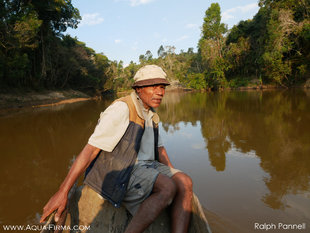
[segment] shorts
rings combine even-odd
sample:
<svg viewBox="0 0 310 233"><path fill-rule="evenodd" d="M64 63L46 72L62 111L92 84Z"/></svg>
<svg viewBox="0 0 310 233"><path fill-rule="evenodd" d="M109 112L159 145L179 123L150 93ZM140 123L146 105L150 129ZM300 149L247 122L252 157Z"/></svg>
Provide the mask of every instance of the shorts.
<svg viewBox="0 0 310 233"><path fill-rule="evenodd" d="M135 164L131 174L126 193L122 203L129 212L134 215L137 211L142 202L150 195L153 189L153 186L156 180L159 173L163 174L169 177L171 177L175 174L182 171L167 166L157 161L150 161L146 162L140 162Z"/></svg>

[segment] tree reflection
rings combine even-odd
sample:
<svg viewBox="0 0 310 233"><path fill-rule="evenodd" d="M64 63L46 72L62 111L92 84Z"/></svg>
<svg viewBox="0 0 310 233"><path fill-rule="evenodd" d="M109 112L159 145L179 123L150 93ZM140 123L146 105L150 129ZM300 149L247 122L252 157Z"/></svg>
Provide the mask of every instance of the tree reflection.
<svg viewBox="0 0 310 233"><path fill-rule="evenodd" d="M292 90L294 91L236 92L206 93L172 93L168 95L162 105L158 110L165 130L178 130L178 122L189 122L193 124L200 121L202 134L204 138L209 155L210 164L218 171L225 171L226 154L233 147L244 153L255 151L261 161L260 166L270 176L263 179L270 192L262 197L262 201L271 208L276 209L286 208L283 202L283 196L309 190L310 164L310 146L309 141L310 135L310 101L309 94L300 90Z"/></svg>

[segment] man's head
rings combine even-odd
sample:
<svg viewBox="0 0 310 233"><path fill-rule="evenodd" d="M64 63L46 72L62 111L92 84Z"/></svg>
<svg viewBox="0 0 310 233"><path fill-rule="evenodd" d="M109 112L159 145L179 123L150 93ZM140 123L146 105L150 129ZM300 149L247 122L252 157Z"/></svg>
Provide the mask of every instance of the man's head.
<svg viewBox="0 0 310 233"><path fill-rule="evenodd" d="M159 66L153 65L146 65L139 69L135 75L134 78L135 83L132 86L143 102L145 108L151 108L149 107L155 108L159 106L163 97L165 93L165 87L170 84L166 78L166 73Z"/></svg>

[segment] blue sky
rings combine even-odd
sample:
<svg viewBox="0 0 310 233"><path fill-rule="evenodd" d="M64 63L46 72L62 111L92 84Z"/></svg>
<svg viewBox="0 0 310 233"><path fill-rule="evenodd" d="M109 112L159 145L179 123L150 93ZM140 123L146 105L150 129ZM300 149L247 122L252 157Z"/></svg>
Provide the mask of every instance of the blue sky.
<svg viewBox="0 0 310 233"><path fill-rule="evenodd" d="M128 64L132 61L138 63L139 55L144 54L148 50L152 51L153 57L157 57L157 51L160 46L176 46L175 52L178 53L182 50L186 51L191 47L197 52L197 43L201 36L201 28L206 11L214 1L219 3L221 8L222 22L227 24L229 29L241 20L252 19L254 15L258 12L258 0L223 0L219 1L197 0L94 0L72 0L73 6L79 9L82 19L77 29L67 29L67 33L81 41L86 43L86 46L92 48L98 53L103 53L111 60L123 61L124 65Z"/></svg>

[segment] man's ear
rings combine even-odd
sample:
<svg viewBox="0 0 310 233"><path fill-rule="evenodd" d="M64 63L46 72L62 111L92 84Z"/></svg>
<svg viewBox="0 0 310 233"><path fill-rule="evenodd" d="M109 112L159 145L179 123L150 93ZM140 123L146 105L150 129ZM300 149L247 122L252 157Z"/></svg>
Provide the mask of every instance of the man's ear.
<svg viewBox="0 0 310 233"><path fill-rule="evenodd" d="M135 89L137 94L139 94L141 91L142 87L136 87L136 89Z"/></svg>

